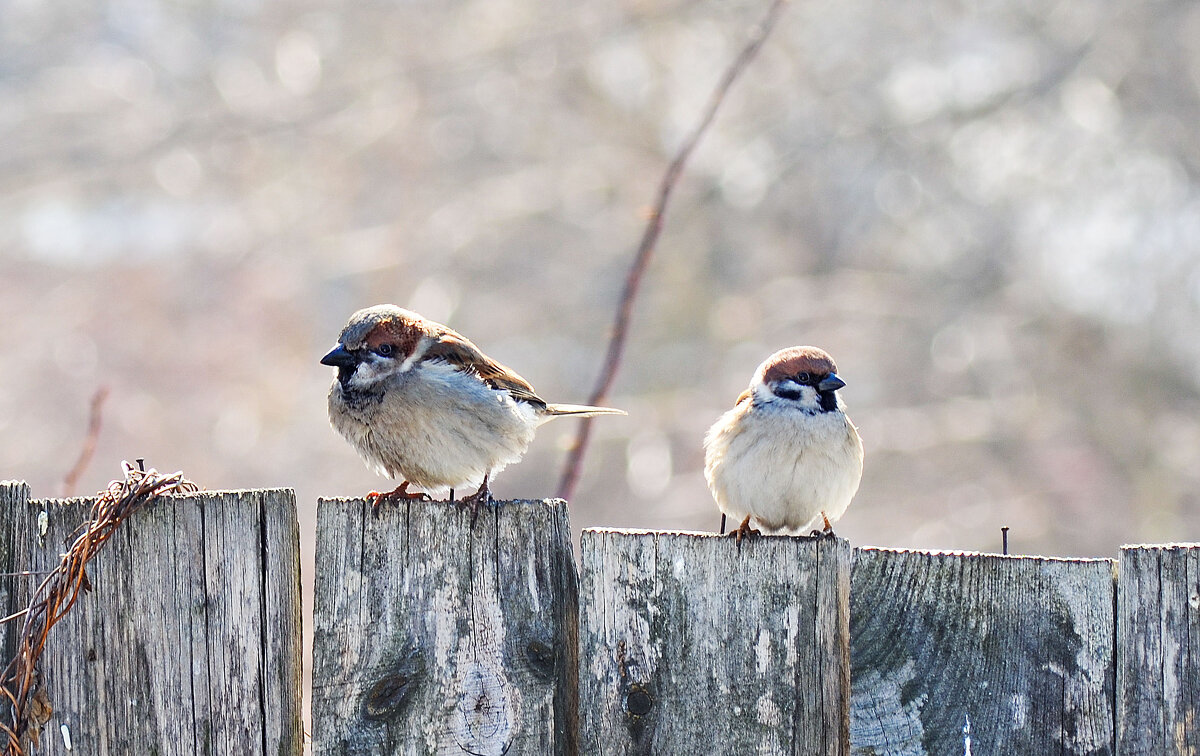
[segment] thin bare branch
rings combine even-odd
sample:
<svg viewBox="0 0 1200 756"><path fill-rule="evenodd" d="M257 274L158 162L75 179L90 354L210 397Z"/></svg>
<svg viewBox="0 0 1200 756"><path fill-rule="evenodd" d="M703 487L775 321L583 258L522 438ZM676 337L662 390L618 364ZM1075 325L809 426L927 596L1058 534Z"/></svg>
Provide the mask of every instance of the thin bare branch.
<svg viewBox="0 0 1200 756"><path fill-rule="evenodd" d="M102 424L102 411L103 405L109 393L109 387L101 386L94 394L91 400L88 426L84 444L75 463L63 479L63 496L68 497L72 496L79 479L86 469L94 454Z"/></svg>
<svg viewBox="0 0 1200 756"><path fill-rule="evenodd" d="M773 0L763 20L752 32L750 39L726 70L711 96L701 118L680 147L667 169L659 186L657 200L628 273L612 330L604 364L588 404L601 405L610 391L621 363L627 338L634 302L663 226L663 220L671 194L690 156L709 127L732 85L755 57L772 30L787 0ZM568 500L573 496L590 439L592 417L580 421L575 439L566 462L557 495Z"/></svg>

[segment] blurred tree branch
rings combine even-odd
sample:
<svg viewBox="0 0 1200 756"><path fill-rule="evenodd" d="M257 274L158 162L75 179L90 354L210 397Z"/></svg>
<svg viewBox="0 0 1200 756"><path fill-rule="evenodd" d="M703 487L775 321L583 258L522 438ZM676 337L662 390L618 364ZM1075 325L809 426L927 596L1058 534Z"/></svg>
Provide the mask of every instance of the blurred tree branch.
<svg viewBox="0 0 1200 756"><path fill-rule="evenodd" d="M621 363L634 304L642 279L662 230L664 217L671 194L690 156L709 127L732 85L754 59L776 23L786 0L773 0L763 20L753 31L749 40L726 70L712 94L699 121L681 145L666 171L659 186L658 197L627 276L611 333L604 364L588 404L601 405L610 391ZM577 434L565 464L557 495L568 500L573 497L590 439L592 418L585 418L579 423Z"/></svg>
<svg viewBox="0 0 1200 756"><path fill-rule="evenodd" d="M94 454L102 424L102 413L103 405L109 393L108 386L102 386L94 393L90 403L89 421L84 444L75 463L65 476L63 483L63 497L68 498L72 496L79 479L89 464Z"/></svg>

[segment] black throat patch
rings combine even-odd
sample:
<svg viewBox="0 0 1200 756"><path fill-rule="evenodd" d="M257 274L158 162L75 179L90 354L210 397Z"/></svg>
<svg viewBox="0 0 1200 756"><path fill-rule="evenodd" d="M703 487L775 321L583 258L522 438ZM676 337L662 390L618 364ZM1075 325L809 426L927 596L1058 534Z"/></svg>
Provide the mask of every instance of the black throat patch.
<svg viewBox="0 0 1200 756"><path fill-rule="evenodd" d="M818 394L820 401L821 410L824 412L832 412L837 410L837 401L835 391L830 390L826 391L819 391Z"/></svg>
<svg viewBox="0 0 1200 756"><path fill-rule="evenodd" d="M339 384L343 401L347 408L354 411L359 411L382 402L383 390L361 389L351 387L341 376L341 369L339 369Z"/></svg>

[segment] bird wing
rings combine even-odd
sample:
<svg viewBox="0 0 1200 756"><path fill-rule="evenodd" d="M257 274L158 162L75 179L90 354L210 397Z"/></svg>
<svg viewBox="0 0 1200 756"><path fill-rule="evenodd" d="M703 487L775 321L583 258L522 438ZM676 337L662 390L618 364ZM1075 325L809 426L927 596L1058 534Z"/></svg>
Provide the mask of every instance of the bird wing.
<svg viewBox="0 0 1200 756"><path fill-rule="evenodd" d="M538 396L532 386L524 379L509 368L491 359L484 354L469 340L454 332L446 329L431 346L424 357L444 361L461 371L473 374L494 389L507 390L513 398L543 408L548 404Z"/></svg>

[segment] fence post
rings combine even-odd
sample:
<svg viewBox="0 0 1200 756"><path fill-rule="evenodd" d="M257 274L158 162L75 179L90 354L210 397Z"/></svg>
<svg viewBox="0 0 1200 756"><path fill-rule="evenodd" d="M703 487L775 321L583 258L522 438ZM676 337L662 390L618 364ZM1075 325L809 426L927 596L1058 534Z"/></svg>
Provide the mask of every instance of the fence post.
<svg viewBox="0 0 1200 756"><path fill-rule="evenodd" d="M318 502L314 621L313 754L576 754L577 582L566 503L560 500L499 502L481 508L473 527L469 508L444 502L383 503L376 509L361 500L331 499Z"/></svg>
<svg viewBox="0 0 1200 756"><path fill-rule="evenodd" d="M581 546L580 690L582 721L581 750L587 754L781 753L838 756L849 753L848 725L849 685L848 633L849 545L843 540L778 537L751 538L738 546L733 539L714 535L602 529L583 531Z"/></svg>
<svg viewBox="0 0 1200 756"><path fill-rule="evenodd" d="M18 481L0 481L0 571L4 576L0 578L0 611L5 616L9 616L23 608L17 605L18 589L22 582L35 578L19 577L16 573L28 568L16 562L16 525L19 515L27 510L31 492L28 484ZM20 624L17 619L0 626L0 670L15 655ZM9 721L8 707L0 707L0 715ZM4 736L0 734L0 747L4 742Z"/></svg>
<svg viewBox="0 0 1200 756"><path fill-rule="evenodd" d="M1128 546L1122 548L1119 562L1117 632L1117 692L1118 754L1124 756L1142 755L1195 754L1200 748L1200 545Z"/></svg>
<svg viewBox="0 0 1200 756"><path fill-rule="evenodd" d="M53 712L42 733L38 756L80 753L104 755L144 754L257 753L291 755L301 754L299 548L294 493L278 489L168 496L132 515L90 562L87 571L93 590L81 596L67 616L51 629L40 667ZM14 500L9 497L0 513L0 532L12 533L16 566L36 571L52 570L89 514L92 499ZM41 576L17 578L18 607L24 607Z"/></svg>
<svg viewBox="0 0 1200 756"><path fill-rule="evenodd" d="M856 549L851 589L851 738L855 754L1097 754L1114 752L1114 577L1112 560L1081 560Z"/></svg>

